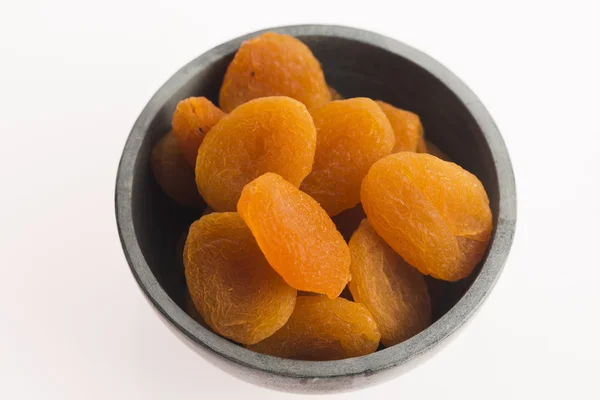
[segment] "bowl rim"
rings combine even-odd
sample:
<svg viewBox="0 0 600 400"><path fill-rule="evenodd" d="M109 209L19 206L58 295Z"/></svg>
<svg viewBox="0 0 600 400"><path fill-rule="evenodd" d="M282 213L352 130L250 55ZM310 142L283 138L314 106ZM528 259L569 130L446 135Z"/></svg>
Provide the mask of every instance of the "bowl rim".
<svg viewBox="0 0 600 400"><path fill-rule="evenodd" d="M115 206L117 225L122 246L132 273L141 289L158 311L175 327L194 342L224 358L243 366L276 375L295 378L336 378L362 374L370 374L404 364L437 346L460 328L480 306L494 286L508 257L515 230L516 220L516 188L513 170L507 149L498 129L487 110L471 90L456 76L441 64L429 56L401 42L379 34L360 29L335 25L291 25L260 30L230 40L210 50L191 61L172 76L152 97L134 124L124 147L118 169L115 194ZM467 108L481 129L490 148L498 178L499 200L497 222L488 253L480 272L462 298L444 315L421 333L399 344L365 356L335 361L304 361L279 358L250 351L221 337L200 325L185 313L165 292L152 272L143 255L135 233L131 203L134 172L142 142L151 122L164 103L194 75L210 64L235 51L243 41L266 31L272 31L297 36L311 36L334 37L357 41L379 48L409 60L433 75L448 87Z"/></svg>

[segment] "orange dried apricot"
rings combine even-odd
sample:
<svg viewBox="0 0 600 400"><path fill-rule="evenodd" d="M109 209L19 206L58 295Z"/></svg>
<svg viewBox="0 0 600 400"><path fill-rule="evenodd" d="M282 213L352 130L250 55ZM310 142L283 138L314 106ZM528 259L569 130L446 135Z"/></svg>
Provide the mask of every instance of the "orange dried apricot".
<svg viewBox="0 0 600 400"><path fill-rule="evenodd" d="M270 32L243 42L227 69L220 92L219 103L224 112L230 112L238 106L253 99L270 96L288 96L301 102L309 108L319 106L329 101L331 97L320 63L305 44L291 36Z"/></svg>
<svg viewBox="0 0 600 400"><path fill-rule="evenodd" d="M298 297L305 296L323 296L322 294L316 293L305 291L298 291Z"/></svg>
<svg viewBox="0 0 600 400"><path fill-rule="evenodd" d="M457 165L427 154L400 152L386 157L373 164L362 184L361 201L370 223L378 234L405 260L424 274L448 281L456 281L469 275L485 253L492 230L492 216L486 191L477 177Z"/></svg>
<svg viewBox="0 0 600 400"><path fill-rule="evenodd" d="M419 333L431 323L432 308L427 286L423 277L418 270L409 265L381 239L365 218L352 236L349 245L352 261L350 270L352 277L349 287L355 301L364 304L373 316L381 334L381 343L388 347L399 343Z"/></svg>
<svg viewBox="0 0 600 400"><path fill-rule="evenodd" d="M181 149L189 165L195 167L199 147L207 133L225 114L209 100L204 97L190 97L178 103L172 119L172 128Z"/></svg>
<svg viewBox="0 0 600 400"><path fill-rule="evenodd" d="M445 161L452 161L449 156L445 153L437 146L433 143L431 141L425 140L426 146L426 153L430 154L439 158Z"/></svg>
<svg viewBox="0 0 600 400"><path fill-rule="evenodd" d="M151 154L151 165L154 176L162 190L172 199L180 205L189 206L196 206L201 204L202 200L199 194L194 181L194 171L187 163L174 135L172 131L166 134L154 147Z"/></svg>
<svg viewBox="0 0 600 400"><path fill-rule="evenodd" d="M390 153L394 145L394 134L389 121L381 109L373 100L365 98L356 98L345 100L333 101L321 107L310 110L317 132L317 144L313 168L311 172L302 183L301 189L313 197L332 216L355 206L360 201L360 185L369 168L374 162Z"/></svg>
<svg viewBox="0 0 600 400"><path fill-rule="evenodd" d="M270 264L283 278L291 286L299 290L325 294L331 298L338 296L344 288L350 277L349 273L350 257L348 246L330 218L316 201L276 174L267 172L244 187L237 207L240 215L249 227Z"/></svg>
<svg viewBox="0 0 600 400"><path fill-rule="evenodd" d="M356 206L350 209L344 211L339 214L335 215L332 219L336 226L338 230L342 235L346 241L349 241L352 235L359 225L364 218L366 218L366 214L365 214L361 204L357 204Z"/></svg>
<svg viewBox="0 0 600 400"><path fill-rule="evenodd" d="M212 330L225 337L243 344L254 344L271 335L285 324L294 309L296 298L296 290L286 284L283 280L269 265L248 228L237 213L211 213L194 222L190 228L184 251L185 277L194 306Z"/></svg>
<svg viewBox="0 0 600 400"><path fill-rule="evenodd" d="M364 305L340 298L330 299L320 296L304 296L298 297L294 311L286 324L272 336L247 348L254 351L275 356L294 359L319 361L332 360L368 355L376 350L380 339L380 335L376 324L368 310Z"/></svg>
<svg viewBox="0 0 600 400"><path fill-rule="evenodd" d="M419 141L423 136L424 131L419 116L413 113L393 106L382 101L376 101L389 120L393 129L395 137L395 145L391 152L394 153L402 151L416 152Z"/></svg>
<svg viewBox="0 0 600 400"><path fill-rule="evenodd" d="M196 182L200 193L208 205L218 211L235 211L237 202L244 186L257 177L267 172L277 173L296 186L310 173L314 158L316 142L316 132L311 116L303 104L288 97L267 97L250 101L237 108L218 122L206 136L199 149L196 167Z"/></svg>

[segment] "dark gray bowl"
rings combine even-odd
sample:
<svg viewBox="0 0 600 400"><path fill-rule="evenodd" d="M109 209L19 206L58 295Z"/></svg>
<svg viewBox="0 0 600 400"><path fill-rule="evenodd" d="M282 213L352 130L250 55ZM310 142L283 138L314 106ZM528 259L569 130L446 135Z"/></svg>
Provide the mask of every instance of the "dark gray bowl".
<svg viewBox="0 0 600 400"><path fill-rule="evenodd" d="M434 323L420 334L400 344L364 357L328 362L313 362L282 359L251 352L209 331L189 317L184 310L186 290L181 259L181 242L190 223L199 217L201 210L187 210L176 206L161 192L151 174L149 158L152 147L170 127L170 119L178 100L194 95L204 95L217 103L219 90L225 70L241 42L260 33L256 32L232 40L205 53L178 71L150 100L133 127L124 149L118 172L116 191L116 215L121 242L132 272L143 292L158 311L192 347L219 367L245 380L275 389L298 392L345 391L367 386L390 378L432 355L435 349L462 326L480 306L498 279L509 252L515 228L516 214L516 198L513 172L505 144L491 117L476 96L451 72L427 55L392 39L373 33L346 27L309 25L274 28L269 30L296 36L308 45L322 64L328 82L346 97L365 96L386 101L419 114L423 122L427 137L448 153L452 159L479 177L488 192L494 217L495 228L487 255L481 264L469 278L452 284L429 280L434 297Z"/></svg>

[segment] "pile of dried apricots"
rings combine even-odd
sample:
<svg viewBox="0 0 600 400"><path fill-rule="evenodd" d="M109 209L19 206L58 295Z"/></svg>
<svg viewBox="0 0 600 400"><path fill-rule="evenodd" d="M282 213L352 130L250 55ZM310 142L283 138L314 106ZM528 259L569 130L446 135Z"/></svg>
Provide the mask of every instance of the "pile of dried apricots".
<svg viewBox="0 0 600 400"><path fill-rule="evenodd" d="M166 194L184 207L207 203L209 210L190 226L183 254L185 276L194 315L215 332L254 351L286 358L309 360L333 360L370 354L381 346L393 346L419 333L432 322L431 300L423 275L446 281L457 281L469 275L486 251L492 230L492 216L486 191L478 178L450 161L437 147L425 142L423 129L419 116L383 102L365 98L344 99L326 83L321 66L308 47L293 37L268 32L243 43L226 71L219 98L220 109L204 97L191 97L178 103L172 119L172 131L164 136L153 149L151 160L156 179Z"/></svg>

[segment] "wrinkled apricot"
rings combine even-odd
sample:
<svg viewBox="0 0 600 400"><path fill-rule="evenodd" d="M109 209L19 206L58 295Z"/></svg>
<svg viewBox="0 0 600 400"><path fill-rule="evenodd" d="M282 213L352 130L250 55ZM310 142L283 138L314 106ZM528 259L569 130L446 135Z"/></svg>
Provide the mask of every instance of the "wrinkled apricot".
<svg viewBox="0 0 600 400"><path fill-rule="evenodd" d="M340 294L349 280L350 256L348 246L330 218L316 201L276 174L267 172L244 187L237 207L239 213L252 232L260 248L271 265L289 285L299 290L324 294L332 298Z"/></svg>
<svg viewBox="0 0 600 400"><path fill-rule="evenodd" d="M272 336L258 343L247 348L254 351L279 357L304 360L323 361L362 356L374 352L377 348L380 336L377 326L370 313L364 305L356 303L340 298L330 299L320 296L304 296L297 299L296 308L286 324Z"/></svg>
<svg viewBox="0 0 600 400"><path fill-rule="evenodd" d="M331 101L339 100L343 100L344 99L342 95L334 88L330 86L329 85L329 89L331 97Z"/></svg>
<svg viewBox="0 0 600 400"><path fill-rule="evenodd" d="M304 291L297 291L298 297L305 296L323 296L322 294L310 292Z"/></svg>
<svg viewBox="0 0 600 400"><path fill-rule="evenodd" d="M230 112L238 106L253 99L270 96L288 96L301 102L309 108L319 106L329 101L331 97L321 66L308 47L300 41L292 36L269 32L243 42L227 69L220 92L219 104L225 112Z"/></svg>
<svg viewBox="0 0 600 400"><path fill-rule="evenodd" d="M362 184L361 201L370 223L378 234L405 260L424 274L448 281L456 281L469 275L485 253L492 230L492 216L486 191L477 177L457 165L427 154L400 152L386 157L373 164Z"/></svg>
<svg viewBox="0 0 600 400"><path fill-rule="evenodd" d="M184 251L185 277L194 306L212 330L225 337L243 344L254 344L271 335L283 326L293 311L296 299L296 290L287 285L283 280L269 265L256 243L250 231L237 213L211 213L194 222L190 228Z"/></svg>
<svg viewBox="0 0 600 400"><path fill-rule="evenodd" d="M350 270L352 277L349 286L352 296L356 302L364 304L371 313L380 331L382 344L387 347L397 344L419 333L431 323L432 308L427 286L423 277L419 271L408 264L382 240L365 218L353 235L349 243L352 261Z"/></svg>
<svg viewBox="0 0 600 400"><path fill-rule="evenodd" d="M194 182L194 171L187 163L179 147L173 132L168 132L154 147L151 154L151 165L154 176L162 190L172 199L180 205L189 206L195 206L200 205L202 201Z"/></svg>
<svg viewBox="0 0 600 400"><path fill-rule="evenodd" d="M179 102L173 115L172 122L172 128L181 150L190 166L195 167L198 149L206 134L225 114L209 100L204 97L191 97Z"/></svg>
<svg viewBox="0 0 600 400"><path fill-rule="evenodd" d="M379 106L372 100L365 98L355 98L346 100L333 101L321 107L310 110L317 132L317 143L313 169L302 183L301 189L311 196L332 216L355 206L360 201L360 185L369 168L374 162L390 153L394 145L394 134L389 121Z"/></svg>
<svg viewBox="0 0 600 400"><path fill-rule="evenodd" d="M257 177L267 172L277 173L297 187L312 169L316 143L316 131L310 115L303 104L288 97L267 97L250 101L242 105L219 121L206 136L199 149L196 167L196 181L199 192L207 203L216 211L235 211L237 202L243 187Z"/></svg>
<svg viewBox="0 0 600 400"><path fill-rule="evenodd" d="M419 141L423 136L424 131L419 116L411 112L397 108L389 104L382 101L376 101L389 120L393 129L395 138L395 144L392 153L403 151L416 152Z"/></svg>
<svg viewBox="0 0 600 400"><path fill-rule="evenodd" d="M361 204L357 204L356 206L350 209L344 211L339 214L335 215L332 219L336 226L338 230L342 235L346 241L349 241L352 235L359 225L364 218L366 218L366 214L365 214Z"/></svg>
<svg viewBox="0 0 600 400"><path fill-rule="evenodd" d="M445 161L452 161L449 156L445 153L437 146L431 142L427 140L425 140L426 146L426 151L427 153L437 157Z"/></svg>

